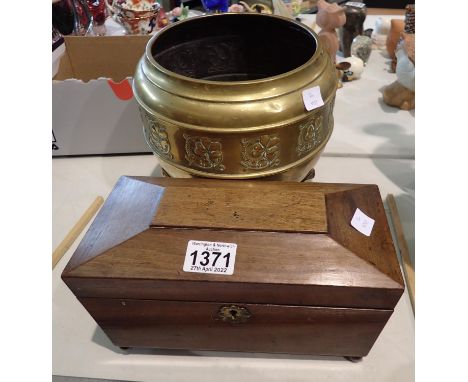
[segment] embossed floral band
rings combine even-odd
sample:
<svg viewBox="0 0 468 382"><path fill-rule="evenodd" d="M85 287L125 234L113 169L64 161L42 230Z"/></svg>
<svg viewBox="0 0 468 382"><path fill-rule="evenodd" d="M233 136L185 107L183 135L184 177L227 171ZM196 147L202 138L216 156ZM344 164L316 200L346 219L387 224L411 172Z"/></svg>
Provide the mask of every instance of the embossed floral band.
<svg viewBox="0 0 468 382"><path fill-rule="evenodd" d="M198 176L233 179L264 177L285 180L301 180L312 170L333 130L333 110L337 81L334 68L313 31L297 22L276 16L228 13L188 19L168 27L149 41L145 54L137 66L133 87L140 108L146 140L168 174L175 177ZM307 112L302 100L302 90L318 85L325 105Z"/></svg>

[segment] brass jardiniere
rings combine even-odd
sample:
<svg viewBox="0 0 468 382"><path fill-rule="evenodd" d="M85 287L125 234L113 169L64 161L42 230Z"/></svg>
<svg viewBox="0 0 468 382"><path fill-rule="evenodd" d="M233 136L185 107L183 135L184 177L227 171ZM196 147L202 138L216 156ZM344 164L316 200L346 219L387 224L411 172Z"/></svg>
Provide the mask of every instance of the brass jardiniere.
<svg viewBox="0 0 468 382"><path fill-rule="evenodd" d="M337 80L334 67L322 47L316 34L304 25L286 18L257 14L238 14L228 13L194 18L173 24L149 40L144 54L137 67L133 84L134 96L139 103L146 141L159 159L162 167L170 176L179 177L197 176L228 179L242 179L262 177L285 180L301 180L312 170L333 130L333 109ZM306 111L302 97L302 91L319 85L324 105L311 111Z"/></svg>

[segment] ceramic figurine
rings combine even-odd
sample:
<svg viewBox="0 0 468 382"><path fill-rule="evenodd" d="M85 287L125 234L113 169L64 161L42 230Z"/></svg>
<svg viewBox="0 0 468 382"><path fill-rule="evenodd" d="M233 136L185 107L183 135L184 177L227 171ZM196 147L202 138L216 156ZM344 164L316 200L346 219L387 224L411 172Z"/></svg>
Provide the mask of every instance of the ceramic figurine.
<svg viewBox="0 0 468 382"><path fill-rule="evenodd" d="M157 30L163 29L165 27L169 24L169 20L163 8L161 7L156 18L156 26Z"/></svg>
<svg viewBox="0 0 468 382"><path fill-rule="evenodd" d="M187 18L189 13L189 7L187 6L182 5L181 7L177 7L173 9L172 10L170 13L170 18L172 22L179 21L183 20Z"/></svg>
<svg viewBox="0 0 468 382"><path fill-rule="evenodd" d="M367 37L371 38L373 30L372 28L369 28L365 30L364 29L363 36L367 36Z"/></svg>
<svg viewBox="0 0 468 382"><path fill-rule="evenodd" d="M415 4L410 4L405 7L405 23L404 32L408 34L414 34L415 32Z"/></svg>
<svg viewBox="0 0 468 382"><path fill-rule="evenodd" d="M397 81L396 81L389 85L385 88L383 92L383 99L386 104L390 106L397 107L402 110L413 110L415 107L415 92L410 90L406 88Z"/></svg>
<svg viewBox="0 0 468 382"><path fill-rule="evenodd" d="M407 5L405 9L405 18L403 24L401 20L395 28L396 30L390 39L390 47L389 45L389 41L387 38L387 49L390 56L392 60L391 65L391 71L395 73L397 62L396 50L398 45L402 40L402 33L411 34L415 34L415 8L414 4L411 5ZM392 19L392 27L391 34L394 27L393 21Z"/></svg>
<svg viewBox="0 0 468 382"><path fill-rule="evenodd" d="M395 50L405 26L404 20L396 19L391 19L391 27L387 37L386 44L388 54L392 61L391 68L392 72L395 72L396 62Z"/></svg>
<svg viewBox="0 0 468 382"><path fill-rule="evenodd" d="M345 11L346 19L346 23L340 29L340 50L345 58L351 56L351 45L354 38L359 35L363 35L363 24L365 20L367 13L367 9L364 3L360 2L347 2L344 7Z"/></svg>
<svg viewBox="0 0 468 382"><path fill-rule="evenodd" d="M243 5L239 4L233 4L228 8L228 12L235 13L240 13L245 12L245 9Z"/></svg>
<svg viewBox="0 0 468 382"><path fill-rule="evenodd" d="M273 5L270 6L254 0L250 0L247 2L243 1L239 1L238 4L242 5L246 12L256 13L267 14L273 14L273 10L272 9Z"/></svg>
<svg viewBox="0 0 468 382"><path fill-rule="evenodd" d="M362 35L360 36L356 36L353 40L351 47L351 55L358 57L364 62L365 66L368 61L372 51L372 42L371 38L367 36Z"/></svg>
<svg viewBox="0 0 468 382"><path fill-rule="evenodd" d="M396 73L398 81L407 88L413 91L415 90L415 34L409 34L403 33L402 43L397 47L396 52L397 60Z"/></svg>
<svg viewBox="0 0 468 382"><path fill-rule="evenodd" d="M361 76L364 69L364 62L360 58L353 56L349 56L351 57L344 58L340 63L336 65L339 70L343 70L342 82L347 82L359 79Z"/></svg>
<svg viewBox="0 0 468 382"><path fill-rule="evenodd" d="M301 12L301 5L303 1L304 0L281 0L281 2L285 5L292 17L298 17Z"/></svg>
<svg viewBox="0 0 468 382"><path fill-rule="evenodd" d="M380 34L386 35L389 33L391 25L390 19L382 17L378 17L375 24L375 31Z"/></svg>
<svg viewBox="0 0 468 382"><path fill-rule="evenodd" d="M155 0L146 0L135 2L130 1L132 0L115 0L106 2L109 12L115 20L125 28L127 34L151 34L156 28L158 22L157 20L159 16L159 25L163 24L163 18L158 15L162 9L161 5Z"/></svg>
<svg viewBox="0 0 468 382"><path fill-rule="evenodd" d="M344 9L335 3L330 4L323 0L319 0L317 4L318 10L316 18L316 23L322 29L319 33L319 37L324 47L324 50L328 52L334 64L336 61L336 56L339 46L338 38L336 33L336 29L344 25L346 21L346 17L344 11Z"/></svg>
<svg viewBox="0 0 468 382"><path fill-rule="evenodd" d="M289 18L295 18L292 14L291 8L288 8L286 4L283 0L272 0L273 14Z"/></svg>
<svg viewBox="0 0 468 382"><path fill-rule="evenodd" d="M338 82L338 84L337 88L339 89L343 87L343 80L344 72L348 70L351 66L351 63L347 62L340 62L335 65Z"/></svg>
<svg viewBox="0 0 468 382"><path fill-rule="evenodd" d="M409 110L414 109L415 105L415 34L409 34L403 33L403 37L402 41L398 46L396 50L397 63L396 68L397 81L394 82L388 86L383 90L383 99L385 103L391 106L397 107L403 110Z"/></svg>
<svg viewBox="0 0 468 382"><path fill-rule="evenodd" d="M381 17L378 17L375 24L375 28L373 31L371 36L375 49L383 50L386 48L386 44L387 36L389 32L391 23L390 24L390 19L385 18Z"/></svg>

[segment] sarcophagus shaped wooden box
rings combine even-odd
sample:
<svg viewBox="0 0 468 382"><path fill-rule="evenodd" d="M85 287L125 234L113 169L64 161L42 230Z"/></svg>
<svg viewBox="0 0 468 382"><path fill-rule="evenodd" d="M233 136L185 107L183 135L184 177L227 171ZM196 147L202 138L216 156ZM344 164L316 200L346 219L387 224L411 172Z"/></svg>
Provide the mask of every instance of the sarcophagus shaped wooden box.
<svg viewBox="0 0 468 382"><path fill-rule="evenodd" d="M390 316L404 289L404 285L378 187L371 185L233 181L131 177L121 177L63 272L62 278L86 309L115 345L122 347L148 347L176 349L263 352L361 357L367 355ZM369 237L350 224L357 208L375 221Z"/></svg>

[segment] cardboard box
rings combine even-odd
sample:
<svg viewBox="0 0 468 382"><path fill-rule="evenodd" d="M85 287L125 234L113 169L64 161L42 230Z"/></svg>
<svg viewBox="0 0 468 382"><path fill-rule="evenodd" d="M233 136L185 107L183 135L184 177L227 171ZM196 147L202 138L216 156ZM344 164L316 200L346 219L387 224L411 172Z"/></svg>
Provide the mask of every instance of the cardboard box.
<svg viewBox="0 0 468 382"><path fill-rule="evenodd" d="M103 155L115 154L146 153L151 152L145 141L137 105L132 93L131 82L137 63L144 53L147 42L151 36L137 35L133 36L83 37L65 37L65 52L61 59L58 71L53 80L53 119L52 156Z"/></svg>

